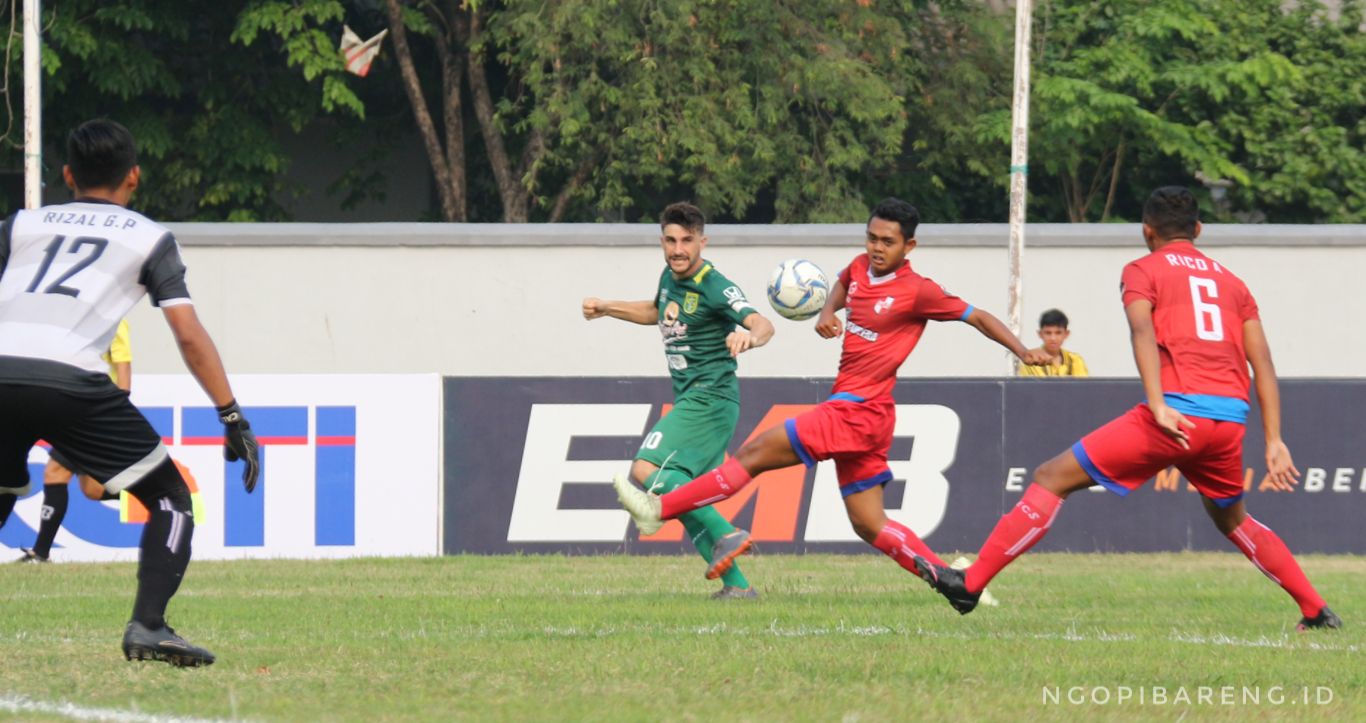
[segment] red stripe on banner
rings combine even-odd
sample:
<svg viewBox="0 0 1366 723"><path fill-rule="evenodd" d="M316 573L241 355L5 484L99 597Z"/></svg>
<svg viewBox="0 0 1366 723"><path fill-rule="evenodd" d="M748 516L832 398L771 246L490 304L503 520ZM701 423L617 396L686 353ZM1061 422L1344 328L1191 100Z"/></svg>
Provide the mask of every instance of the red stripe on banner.
<svg viewBox="0 0 1366 723"><path fill-rule="evenodd" d="M355 435L350 436L318 436L316 439L316 446L355 446Z"/></svg>
<svg viewBox="0 0 1366 723"><path fill-rule="evenodd" d="M307 436L257 436L257 442L263 445L307 445L308 441ZM224 443L224 438L220 436L182 436L180 445L191 446L203 446L220 445Z"/></svg>
<svg viewBox="0 0 1366 723"><path fill-rule="evenodd" d="M307 436L259 436L257 439L260 444L267 445L308 445L308 440Z"/></svg>

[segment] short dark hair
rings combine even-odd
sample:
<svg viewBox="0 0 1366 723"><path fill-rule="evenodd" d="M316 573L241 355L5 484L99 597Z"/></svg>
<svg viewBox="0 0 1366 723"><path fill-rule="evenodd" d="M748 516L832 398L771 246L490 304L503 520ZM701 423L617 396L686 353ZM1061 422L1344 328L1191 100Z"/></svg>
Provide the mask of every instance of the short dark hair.
<svg viewBox="0 0 1366 723"><path fill-rule="evenodd" d="M1041 314L1038 327L1043 328L1053 326L1067 329L1069 322L1068 318L1060 309L1050 309Z"/></svg>
<svg viewBox="0 0 1366 723"><path fill-rule="evenodd" d="M680 225L694 233L700 233L704 230L705 216L698 207L688 202L676 202L667 206L661 214L660 219L661 230L666 226L672 224Z"/></svg>
<svg viewBox="0 0 1366 723"><path fill-rule="evenodd" d="M77 187L83 189L111 189L117 187L137 164L137 151L133 136L125 127L114 121L106 119L95 119L84 123L69 134L66 142L67 162Z"/></svg>
<svg viewBox="0 0 1366 723"><path fill-rule="evenodd" d="M901 229L903 238L908 240L914 238L915 232L920 220L919 212L911 203L892 197L888 197L879 202L872 212L869 218L877 218L898 223Z"/></svg>
<svg viewBox="0 0 1366 723"><path fill-rule="evenodd" d="M1157 236L1163 239L1180 238L1193 238L1196 232L1196 225L1199 220L1199 211L1197 199L1185 186L1165 186L1154 190L1145 203L1142 217L1143 223L1150 227Z"/></svg>

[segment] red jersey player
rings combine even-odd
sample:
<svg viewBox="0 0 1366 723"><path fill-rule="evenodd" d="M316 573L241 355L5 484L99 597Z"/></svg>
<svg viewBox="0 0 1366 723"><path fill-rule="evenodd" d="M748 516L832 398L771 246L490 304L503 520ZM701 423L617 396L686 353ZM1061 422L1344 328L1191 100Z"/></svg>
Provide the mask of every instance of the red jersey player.
<svg viewBox="0 0 1366 723"><path fill-rule="evenodd" d="M1073 492L1098 484L1123 497L1161 470L1174 465L1202 495L1204 507L1216 526L1265 574L1294 597L1303 615L1298 629L1341 627L1340 621L1314 589L1279 536L1247 514L1243 499L1242 444L1249 405L1249 363L1254 375L1265 435L1268 476L1279 489L1290 489L1299 473L1280 434L1280 408L1277 380L1255 301L1243 281L1193 246L1201 230L1195 197L1184 187L1170 186L1154 190L1143 210L1143 236L1151 253L1124 267L1121 289L1136 362L1148 401L1092 432L1035 471L1033 482L1014 509L1000 520L983 546L976 562L964 571L950 570L928 557L916 562L922 576L962 614L971 612L988 581L1045 535L1065 498Z"/></svg>
<svg viewBox="0 0 1366 723"><path fill-rule="evenodd" d="M914 234L919 221L918 211L906 201L888 198L876 206L866 226L866 253L855 258L841 273L814 328L822 338L835 338L845 331L839 370L831 398L813 409L759 434L719 467L660 497L641 490L620 475L614 481L619 498L643 534L652 534L666 520L732 496L762 472L804 463L810 467L820 460L834 459L841 491L850 521L858 535L914 574L916 554L942 563L912 531L886 516L882 489L892 478L887 457L893 437L896 407L891 394L898 369L918 342L929 319L965 321L1030 364L1047 363L1046 353L1030 350L995 317L946 292L940 285L912 270L905 257L917 244ZM706 577L713 579L727 570L737 556L750 549L749 533L738 529L717 541ZM834 313L847 307L847 324L843 326Z"/></svg>

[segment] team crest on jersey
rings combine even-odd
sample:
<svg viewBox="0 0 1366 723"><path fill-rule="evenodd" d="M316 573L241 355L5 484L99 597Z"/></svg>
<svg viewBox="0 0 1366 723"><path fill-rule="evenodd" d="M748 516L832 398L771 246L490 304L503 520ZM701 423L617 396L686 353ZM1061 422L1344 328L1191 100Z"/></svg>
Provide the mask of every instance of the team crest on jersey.
<svg viewBox="0 0 1366 723"><path fill-rule="evenodd" d="M880 314L885 311L890 310L895 302L895 298L891 296L888 296L874 304L874 310L876 314Z"/></svg>
<svg viewBox="0 0 1366 723"><path fill-rule="evenodd" d="M683 312L685 313L692 314L696 312L698 308L700 298L698 293L692 292L686 292L684 297Z"/></svg>

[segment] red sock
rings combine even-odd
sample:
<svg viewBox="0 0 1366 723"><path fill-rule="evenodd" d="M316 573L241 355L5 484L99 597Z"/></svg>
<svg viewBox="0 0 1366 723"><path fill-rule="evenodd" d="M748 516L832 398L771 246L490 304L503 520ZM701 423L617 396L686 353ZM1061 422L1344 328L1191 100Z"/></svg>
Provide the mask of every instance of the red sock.
<svg viewBox="0 0 1366 723"><path fill-rule="evenodd" d="M872 543L873 546L897 562L900 566L916 575L913 557L917 555L937 565L946 566L945 562L926 546L924 542L909 529L898 522L889 519Z"/></svg>
<svg viewBox="0 0 1366 723"><path fill-rule="evenodd" d="M751 474L733 458L728 458L723 464L661 497L661 516L665 519L670 519L687 512L710 505L732 496L738 492L752 480Z"/></svg>
<svg viewBox="0 0 1366 723"><path fill-rule="evenodd" d="M1051 525L1062 503L1062 498L1035 484L1031 484L1015 507L1001 518L980 550L977 560L966 570L965 585L969 592L980 592L999 571L1042 539Z"/></svg>
<svg viewBox="0 0 1366 723"><path fill-rule="evenodd" d="M1284 589L1294 598L1304 616L1310 618L1317 616L1325 604L1307 578L1282 540L1270 529L1248 516L1228 537L1265 575Z"/></svg>

